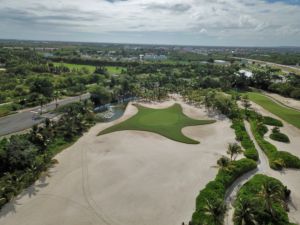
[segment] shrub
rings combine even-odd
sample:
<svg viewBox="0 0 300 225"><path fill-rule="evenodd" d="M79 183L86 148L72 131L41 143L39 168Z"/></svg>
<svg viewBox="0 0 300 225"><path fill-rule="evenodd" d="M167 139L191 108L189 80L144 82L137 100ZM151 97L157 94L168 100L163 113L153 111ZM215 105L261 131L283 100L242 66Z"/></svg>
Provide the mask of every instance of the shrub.
<svg viewBox="0 0 300 225"><path fill-rule="evenodd" d="M281 121L271 117L265 116L263 118L263 123L267 125L279 127L283 127L283 123Z"/></svg>
<svg viewBox="0 0 300 225"><path fill-rule="evenodd" d="M257 165L254 160L248 159L242 159L237 161L233 161L227 166L229 167L219 169L219 171L214 181L209 182L203 190L201 190L196 200L196 209L192 216L192 220L190 224L195 225L199 225L206 224L215 225L215 219L213 215L205 213L207 206L208 202L212 202L220 204L224 204L224 200L226 193L226 189L239 177L243 174L255 169Z"/></svg>
<svg viewBox="0 0 300 225"><path fill-rule="evenodd" d="M235 131L237 141L240 141L243 148L245 149L244 154L246 158L252 159L256 161L258 160L258 153L253 142L250 138L245 128L245 127L244 123L242 119L234 119L233 122L232 127Z"/></svg>
<svg viewBox="0 0 300 225"><path fill-rule="evenodd" d="M286 143L290 143L289 137L288 136L284 134L279 132L280 133L272 133L270 136L271 139L277 141Z"/></svg>
<svg viewBox="0 0 300 225"><path fill-rule="evenodd" d="M251 129L256 140L259 146L260 146L267 156L269 160L269 164L271 168L276 170L280 170L285 167L286 168L295 168L299 169L300 167L300 159L290 153L282 151L278 151L276 147L270 143L265 140L264 139L261 135L258 130L258 125L257 121L253 120L250 121L251 127Z"/></svg>

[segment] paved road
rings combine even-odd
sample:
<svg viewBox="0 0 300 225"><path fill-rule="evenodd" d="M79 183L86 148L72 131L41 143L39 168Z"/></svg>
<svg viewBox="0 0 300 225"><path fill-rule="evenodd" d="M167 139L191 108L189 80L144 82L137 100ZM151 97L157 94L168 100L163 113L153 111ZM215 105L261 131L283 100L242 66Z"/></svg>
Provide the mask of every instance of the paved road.
<svg viewBox="0 0 300 225"><path fill-rule="evenodd" d="M40 111L40 107L36 107L28 109L25 109L15 114L0 118L0 136L2 136L17 132L22 131L42 122L45 118L53 118L57 115L53 113L50 112L55 109L56 105L55 101L50 103L44 106L43 111L45 111L45 113L41 116L43 117L38 119L34 119L32 118L38 115ZM79 101L80 97L76 96L77 97L69 97L58 101L59 105L60 106L65 105L72 102ZM81 99L86 99L90 97L90 95L89 94L85 94L81 96Z"/></svg>
<svg viewBox="0 0 300 225"><path fill-rule="evenodd" d="M242 59L250 61L254 61L254 62L266 64L270 66L275 66L279 67L284 68L295 70L295 72L296 72L300 73L300 68L295 66L291 66L287 65L279 64L271 62L264 61L251 59L247 58L236 57L232 57L238 59Z"/></svg>

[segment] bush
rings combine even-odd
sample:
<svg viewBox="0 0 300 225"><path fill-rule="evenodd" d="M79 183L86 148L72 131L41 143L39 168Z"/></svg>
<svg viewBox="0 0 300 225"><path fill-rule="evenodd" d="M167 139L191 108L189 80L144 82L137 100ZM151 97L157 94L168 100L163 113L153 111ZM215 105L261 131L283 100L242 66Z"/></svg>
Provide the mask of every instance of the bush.
<svg viewBox="0 0 300 225"><path fill-rule="evenodd" d="M284 134L279 132L280 133L272 133L270 136L271 139L277 141L286 143L290 143L289 137L288 136Z"/></svg>
<svg viewBox="0 0 300 225"><path fill-rule="evenodd" d="M281 121L271 117L265 116L263 118L263 123L267 125L279 127L283 127L283 123Z"/></svg>
<svg viewBox="0 0 300 225"><path fill-rule="evenodd" d="M196 225L208 224L212 225L216 224L214 216L206 213L207 203L210 202L221 204L224 204L224 200L227 188L239 177L243 174L255 169L257 165L254 160L248 159L242 159L237 161L233 161L227 166L229 167L219 169L219 171L214 181L209 182L203 190L201 190L196 200L196 209L193 214L191 224Z"/></svg>
<svg viewBox="0 0 300 225"><path fill-rule="evenodd" d="M251 129L256 140L259 146L260 146L267 156L269 160L269 164L271 168L276 170L280 170L285 167L286 168L295 168L300 169L300 159L297 157L287 152L282 151L278 151L276 147L270 143L265 140L264 139L261 135L258 130L258 126L257 121L253 120L250 121L251 127Z"/></svg>
<svg viewBox="0 0 300 225"><path fill-rule="evenodd" d="M259 157L258 158L258 153L253 142L250 138L245 128L245 127L244 123L242 119L234 119L233 122L232 126L231 126L235 131L237 141L240 141L243 148L245 149L244 154L247 158L257 161Z"/></svg>

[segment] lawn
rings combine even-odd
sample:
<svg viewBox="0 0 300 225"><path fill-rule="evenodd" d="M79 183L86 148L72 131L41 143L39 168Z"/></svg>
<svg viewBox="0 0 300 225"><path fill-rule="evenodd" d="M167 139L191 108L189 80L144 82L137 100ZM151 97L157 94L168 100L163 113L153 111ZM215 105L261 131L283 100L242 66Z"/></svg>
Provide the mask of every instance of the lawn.
<svg viewBox="0 0 300 225"><path fill-rule="evenodd" d="M216 122L213 120L198 120L192 119L187 116L183 113L181 105L175 104L169 108L161 109L153 109L137 105L136 106L138 109L138 113L132 117L125 121L101 131L99 135L107 134L113 132L127 130L131 130L146 131L156 133L168 138L172 140L188 144L198 144L199 142L183 135L181 131L184 127L201 125L210 124Z"/></svg>
<svg viewBox="0 0 300 225"><path fill-rule="evenodd" d="M122 73L122 70L125 70L126 72L126 68L124 67L109 66L106 67L108 73L111 74L116 74L118 75Z"/></svg>
<svg viewBox="0 0 300 225"><path fill-rule="evenodd" d="M96 68L95 66L87 65L74 64L64 63L52 63L56 66L63 66L67 67L71 70L75 69L76 70L81 70L82 68L86 68L89 72L90 74L94 73L94 72Z"/></svg>
<svg viewBox="0 0 300 225"><path fill-rule="evenodd" d="M250 100L258 104L264 108L265 109L277 116L289 123L300 129L300 112L298 111L278 104L269 98L262 94L254 92L250 92L246 94L248 95Z"/></svg>

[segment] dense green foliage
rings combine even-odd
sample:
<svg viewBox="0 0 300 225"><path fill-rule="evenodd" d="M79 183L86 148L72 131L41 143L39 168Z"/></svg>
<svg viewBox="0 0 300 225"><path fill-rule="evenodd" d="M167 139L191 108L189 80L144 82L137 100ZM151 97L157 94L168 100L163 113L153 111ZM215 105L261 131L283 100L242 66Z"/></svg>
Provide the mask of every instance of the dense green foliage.
<svg viewBox="0 0 300 225"><path fill-rule="evenodd" d="M283 106L278 104L269 98L259 93L249 92L248 95L251 101L253 101L280 118L293 125L298 128L300 128L300 112L296 110L289 108Z"/></svg>
<svg viewBox="0 0 300 225"><path fill-rule="evenodd" d="M243 120L239 119L234 119L232 122L232 127L235 131L236 137L237 140L241 142L242 147L245 149L244 154L246 158L252 159L256 161L258 160L258 153L253 142L249 136L246 130Z"/></svg>
<svg viewBox="0 0 300 225"><path fill-rule="evenodd" d="M274 118L268 116L264 116L263 119L263 123L267 125L279 127L283 127L283 123L281 121Z"/></svg>
<svg viewBox="0 0 300 225"><path fill-rule="evenodd" d="M39 126L35 125L29 133L21 135L14 135L9 138L5 138L0 141L0 208L9 201L23 189L32 184L39 177L41 173L47 170L52 163L52 157L61 150L74 142L85 131L92 125L94 124L94 119L93 114L90 113L84 103L76 103L64 108L64 113L58 121L54 122L47 119L43 124Z"/></svg>
<svg viewBox="0 0 300 225"><path fill-rule="evenodd" d="M272 130L272 135L271 133L270 138L276 141L287 143L290 143L289 137L286 135L280 132L280 131L279 127L274 127Z"/></svg>
<svg viewBox="0 0 300 225"><path fill-rule="evenodd" d="M203 190L201 190L196 200L196 209L192 217L191 225L196 225L207 225L205 224L216 225L223 224L225 210L220 210L220 214L217 216L208 211L208 205L210 209L211 208L217 208L222 209L224 206L224 200L227 188L239 177L243 174L250 171L255 169L257 165L253 160L249 159L240 159L242 160L234 161L230 162L226 167L220 168L218 173L214 181L209 182Z"/></svg>
<svg viewBox="0 0 300 225"><path fill-rule="evenodd" d="M101 135L113 132L125 130L136 130L153 132L161 135L173 140L189 144L198 144L199 142L189 138L183 135L181 131L183 127L210 124L216 121L211 120L195 120L190 118L183 114L181 106L178 104L177 104L165 109L155 109L147 108L139 105L135 106L138 108L138 113L132 117L125 121L101 131L98 135Z"/></svg>
<svg viewBox="0 0 300 225"><path fill-rule="evenodd" d="M252 120L250 121L251 127L251 129L256 140L259 145L260 146L267 156L269 160L269 164L271 168L276 170L280 170L285 167L286 168L300 168L300 159L297 157L288 152L282 151L278 151L276 147L270 143L265 140L262 134L259 130L259 124L261 123L256 120Z"/></svg>
<svg viewBox="0 0 300 225"><path fill-rule="evenodd" d="M288 208L287 203L288 197L289 199L290 192L280 181L274 178L259 174L260 175L256 175L249 181L240 189L237 195L237 199L234 204L235 205L234 220L234 225L252 225L256 224L265 225L287 225L291 224L289 221L287 211Z"/></svg>
<svg viewBox="0 0 300 225"><path fill-rule="evenodd" d="M278 132L279 133L274 133L270 134L270 138L273 140L286 143L290 143L289 137L285 134Z"/></svg>

